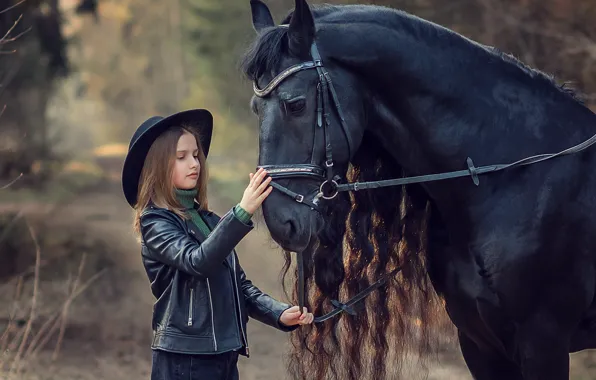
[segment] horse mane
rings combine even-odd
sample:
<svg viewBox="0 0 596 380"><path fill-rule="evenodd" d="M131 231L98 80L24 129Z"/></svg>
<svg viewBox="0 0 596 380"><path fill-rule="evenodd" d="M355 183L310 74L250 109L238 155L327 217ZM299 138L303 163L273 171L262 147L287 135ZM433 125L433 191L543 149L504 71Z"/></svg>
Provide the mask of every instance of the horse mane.
<svg viewBox="0 0 596 380"><path fill-rule="evenodd" d="M327 211L325 228L320 232L318 246L311 252L304 252L306 307L316 315L323 315L331 310L331 300L347 300L398 266L403 266L403 270L384 287L380 288L355 307L357 315L345 314L322 323L304 326L291 335L292 347L288 356L289 371L295 379L315 379L354 380L363 378L384 379L390 373L395 374L405 369L403 358L410 354L417 358L424 369L429 358L441 348L443 341L452 338L452 328L445 314L441 299L434 290L427 273L426 250L429 212L428 197L420 186L415 185L410 187L384 188L371 192L341 193ZM379 141L366 132L360 148L355 154L347 175L349 181L364 181L393 178L403 175L402 170L387 152L379 148ZM286 252L282 278L283 285L292 265L290 253ZM294 291L288 298L297 301L297 271L294 266Z"/></svg>
<svg viewBox="0 0 596 380"><path fill-rule="evenodd" d="M585 100L583 94L580 94L577 89L571 87L571 82L564 82L560 84L557 81L554 75L546 73L538 69L529 66L511 54L502 51L495 47L488 47L496 56L500 57L503 61L513 65L520 69L531 78L537 78L545 84L551 87L572 99L573 100L583 104Z"/></svg>
<svg viewBox="0 0 596 380"><path fill-rule="evenodd" d="M319 23L324 23L326 18L339 17L346 23L354 22L396 27L393 20L397 14L409 22L400 24L404 29L408 29L416 34L428 34L438 39L445 38L457 38L471 46L478 45L494 57L498 58L502 63L524 75L527 79L556 91L577 102L584 103L583 95L571 86L570 82L558 83L555 77L540 70L529 66L521 61L510 53L506 53L495 47L484 45L467 39L456 33L441 26L402 11L382 6L370 5L337 5L322 4L310 6L314 17ZM259 35L245 53L241 61L240 68L248 79L252 81L256 80L266 73L279 72L282 58L288 55L287 37L288 27L276 26L270 28ZM289 24L294 11L290 11L280 24ZM349 10L358 10L350 14ZM363 18L363 14L370 17ZM334 18L333 22L337 22Z"/></svg>

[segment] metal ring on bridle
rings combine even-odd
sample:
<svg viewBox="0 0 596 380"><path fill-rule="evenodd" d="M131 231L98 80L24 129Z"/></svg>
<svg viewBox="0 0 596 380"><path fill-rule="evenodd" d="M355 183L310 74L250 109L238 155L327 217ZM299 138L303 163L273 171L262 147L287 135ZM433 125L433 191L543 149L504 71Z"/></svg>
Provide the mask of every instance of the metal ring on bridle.
<svg viewBox="0 0 596 380"><path fill-rule="evenodd" d="M339 187L338 183L334 180L325 180L320 186L319 190L322 198L329 200L335 198L338 194L338 187ZM332 186L332 191L333 191L332 195L326 195L324 189L324 185Z"/></svg>

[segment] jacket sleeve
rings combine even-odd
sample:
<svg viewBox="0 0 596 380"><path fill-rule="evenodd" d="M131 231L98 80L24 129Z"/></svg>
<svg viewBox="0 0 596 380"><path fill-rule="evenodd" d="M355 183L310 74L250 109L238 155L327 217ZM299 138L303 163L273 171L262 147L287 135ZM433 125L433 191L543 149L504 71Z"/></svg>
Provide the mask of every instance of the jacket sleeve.
<svg viewBox="0 0 596 380"><path fill-rule="evenodd" d="M224 215L208 237L201 243L189 236L178 216L165 210L159 209L150 209L142 215L140 220L142 243L148 247L148 251L151 258L182 271L195 276L208 277L216 267L222 263L246 234L252 230L253 225L242 223L231 211Z"/></svg>
<svg viewBox="0 0 596 380"><path fill-rule="evenodd" d="M285 326L280 322L280 318L283 312L292 306L276 300L270 296L264 293L247 279L245 273L236 259L237 270L240 276L240 286L245 298L248 311L250 317L270 326L274 327L282 331L287 332L295 330L299 326Z"/></svg>

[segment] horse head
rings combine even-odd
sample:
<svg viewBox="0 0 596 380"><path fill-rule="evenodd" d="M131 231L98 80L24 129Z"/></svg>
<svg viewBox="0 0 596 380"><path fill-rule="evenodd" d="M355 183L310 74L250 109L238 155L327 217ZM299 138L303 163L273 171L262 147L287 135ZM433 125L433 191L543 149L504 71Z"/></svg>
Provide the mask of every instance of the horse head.
<svg viewBox="0 0 596 380"><path fill-rule="evenodd" d="M351 157L359 147L366 125L366 90L355 75L324 55L324 51L318 50L316 43L317 35L313 14L305 0L296 0L295 9L282 25L276 26L267 5L258 0L251 1L253 25L257 33L257 40L245 58L244 70L254 82L255 94L251 102L252 109L259 119L259 165L267 168L282 191L274 191L263 204L263 215L273 237L285 250L301 252L312 244L325 225L328 206L337 195L335 186L340 179L345 177ZM283 189L289 190L284 194Z"/></svg>

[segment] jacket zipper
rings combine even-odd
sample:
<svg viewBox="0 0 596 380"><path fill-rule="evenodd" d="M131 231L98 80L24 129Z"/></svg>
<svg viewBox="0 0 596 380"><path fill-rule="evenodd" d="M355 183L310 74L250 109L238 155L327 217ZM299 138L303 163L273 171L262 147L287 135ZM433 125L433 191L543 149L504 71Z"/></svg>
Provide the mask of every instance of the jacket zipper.
<svg viewBox="0 0 596 380"><path fill-rule="evenodd" d="M192 326L193 322L193 298L194 290L192 287L190 290L190 299L188 315L188 326Z"/></svg>
<svg viewBox="0 0 596 380"><path fill-rule="evenodd" d="M242 326L243 324L242 318L240 301L240 297L238 293L238 289L236 273L236 262L235 255L233 252L232 255L233 269L234 277L235 291L236 291L238 307L239 318L240 318L239 322L241 333L244 339L244 341L246 345L246 354L249 355L249 348L248 341L246 335Z"/></svg>
<svg viewBox="0 0 596 380"><path fill-rule="evenodd" d="M214 320L214 314L211 291L208 277L206 280L207 282L209 298L211 310L211 315L212 329L214 345L215 351L217 351L217 342L215 333Z"/></svg>

